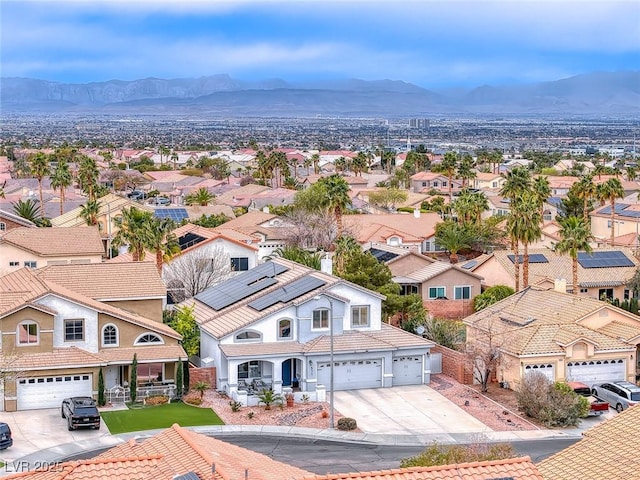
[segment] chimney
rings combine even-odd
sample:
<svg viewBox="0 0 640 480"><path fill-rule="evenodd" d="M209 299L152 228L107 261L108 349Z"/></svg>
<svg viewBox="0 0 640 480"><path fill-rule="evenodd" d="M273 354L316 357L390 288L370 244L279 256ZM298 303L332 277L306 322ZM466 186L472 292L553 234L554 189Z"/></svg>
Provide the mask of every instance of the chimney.
<svg viewBox="0 0 640 480"><path fill-rule="evenodd" d="M270 212L269 206L267 205L268 206L264 206L262 210L263 212L264 213L269 214Z"/></svg>
<svg viewBox="0 0 640 480"><path fill-rule="evenodd" d="M565 293L566 293L567 289L566 288L567 280L563 278L558 278L554 280L554 290L558 292ZM579 288L576 286L574 286L574 288Z"/></svg>
<svg viewBox="0 0 640 480"><path fill-rule="evenodd" d="M328 255L321 259L321 272L331 275L332 275L332 260Z"/></svg>
<svg viewBox="0 0 640 480"><path fill-rule="evenodd" d="M419 208L415 208L413 214L415 218L420 218L421 213Z"/></svg>

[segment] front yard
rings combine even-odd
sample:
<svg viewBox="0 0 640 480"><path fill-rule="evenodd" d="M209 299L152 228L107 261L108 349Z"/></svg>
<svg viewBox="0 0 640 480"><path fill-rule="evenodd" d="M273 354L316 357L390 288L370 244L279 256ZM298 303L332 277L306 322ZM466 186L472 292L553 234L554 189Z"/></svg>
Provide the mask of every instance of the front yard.
<svg viewBox="0 0 640 480"><path fill-rule="evenodd" d="M224 423L216 413L210 408L201 408L179 402L126 410L110 411L101 412L102 418L112 434L167 428L176 423L182 426L222 425Z"/></svg>

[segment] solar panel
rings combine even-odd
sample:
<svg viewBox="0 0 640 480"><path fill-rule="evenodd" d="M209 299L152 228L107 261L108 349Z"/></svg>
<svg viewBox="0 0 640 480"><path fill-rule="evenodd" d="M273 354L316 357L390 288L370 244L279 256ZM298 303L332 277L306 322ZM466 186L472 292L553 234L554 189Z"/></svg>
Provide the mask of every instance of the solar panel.
<svg viewBox="0 0 640 480"><path fill-rule="evenodd" d="M261 311L279 302L286 303L314 290L317 288L326 284L326 282L313 276L308 276L297 280L249 303L249 306L258 311Z"/></svg>
<svg viewBox="0 0 640 480"><path fill-rule="evenodd" d="M385 263L399 256L399 254L386 251L374 248L370 248L369 251L380 263Z"/></svg>
<svg viewBox="0 0 640 480"><path fill-rule="evenodd" d="M470 269L476 266L478 262L476 261L478 260L471 260L471 261L464 263L466 264L461 265L461 268L466 269Z"/></svg>
<svg viewBox="0 0 640 480"><path fill-rule="evenodd" d="M186 208L159 208L154 210L154 214L156 218L168 218L175 221L175 222L180 223L184 219L188 219L189 217Z"/></svg>
<svg viewBox="0 0 640 480"><path fill-rule="evenodd" d="M627 257L622 251L605 251L603 252L594 252L590 253L582 252L578 252L578 263L584 268L597 268L620 267L631 267L635 266L634 262Z"/></svg>
<svg viewBox="0 0 640 480"><path fill-rule="evenodd" d="M178 238L179 246L181 250L185 250L185 249L200 243L205 240L205 237L200 236L196 234L190 232Z"/></svg>
<svg viewBox="0 0 640 480"><path fill-rule="evenodd" d="M195 298L215 310L221 310L239 301L278 283L275 277L280 274L289 270L287 267L274 262L266 262L250 270L243 272L228 280L212 287L196 295Z"/></svg>
<svg viewBox="0 0 640 480"><path fill-rule="evenodd" d="M546 257L542 254L530 254L529 257L529 262L530 264L537 263L548 263L548 261ZM523 263L523 255L518 255L518 263L521 264ZM513 263L515 263L514 261L515 257L514 255L508 255L509 260Z"/></svg>

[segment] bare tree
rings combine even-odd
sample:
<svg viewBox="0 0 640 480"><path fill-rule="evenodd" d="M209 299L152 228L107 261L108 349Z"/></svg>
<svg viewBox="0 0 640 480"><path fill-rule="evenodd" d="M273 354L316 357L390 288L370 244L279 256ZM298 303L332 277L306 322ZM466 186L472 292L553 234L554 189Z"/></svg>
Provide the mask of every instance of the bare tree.
<svg viewBox="0 0 640 480"><path fill-rule="evenodd" d="M27 375L20 365L21 355L14 352L2 352L0 355L0 393L5 391L7 382L13 382L19 377L23 377Z"/></svg>
<svg viewBox="0 0 640 480"><path fill-rule="evenodd" d="M472 373L474 381L478 382L481 386L482 392L487 392L489 383L492 378L501 366L503 369L508 367L508 359L503 352L503 346L507 344L507 335L491 318L483 325L474 325L472 331L467 328L467 343L465 349L465 356L467 367Z"/></svg>
<svg viewBox="0 0 640 480"><path fill-rule="evenodd" d="M328 250L334 241L337 230L334 218L332 214L326 211L316 212L310 212L300 209L295 209L286 215L288 227L285 234L285 242L290 245L295 245L301 248L310 248Z"/></svg>
<svg viewBox="0 0 640 480"><path fill-rule="evenodd" d="M212 286L229 278L235 274L231 268L230 256L224 249L218 246L203 246L179 256L170 261L163 269L163 278L170 294L176 303L192 297Z"/></svg>

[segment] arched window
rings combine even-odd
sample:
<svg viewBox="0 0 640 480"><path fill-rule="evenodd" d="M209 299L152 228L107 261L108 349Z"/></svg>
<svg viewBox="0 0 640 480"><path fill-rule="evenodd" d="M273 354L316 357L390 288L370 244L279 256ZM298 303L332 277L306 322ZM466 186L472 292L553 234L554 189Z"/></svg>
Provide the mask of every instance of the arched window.
<svg viewBox="0 0 640 480"><path fill-rule="evenodd" d="M135 340L134 345L145 344L162 344L164 343L162 339L162 338L155 334L151 333L146 333L141 335Z"/></svg>
<svg viewBox="0 0 640 480"><path fill-rule="evenodd" d="M235 339L236 341L241 342L259 341L262 337L260 333L255 331L244 331L237 334L236 333Z"/></svg>
<svg viewBox="0 0 640 480"><path fill-rule="evenodd" d="M278 339L288 339L292 338L292 323L290 319L281 319L278 323Z"/></svg>
<svg viewBox="0 0 640 480"><path fill-rule="evenodd" d="M118 331L116 326L112 324L108 324L103 327L102 334L102 346L118 346L119 342L118 337Z"/></svg>
<svg viewBox="0 0 640 480"><path fill-rule="evenodd" d="M38 324L34 321L28 320L22 322L17 326L16 339L18 345L39 345L39 331Z"/></svg>

